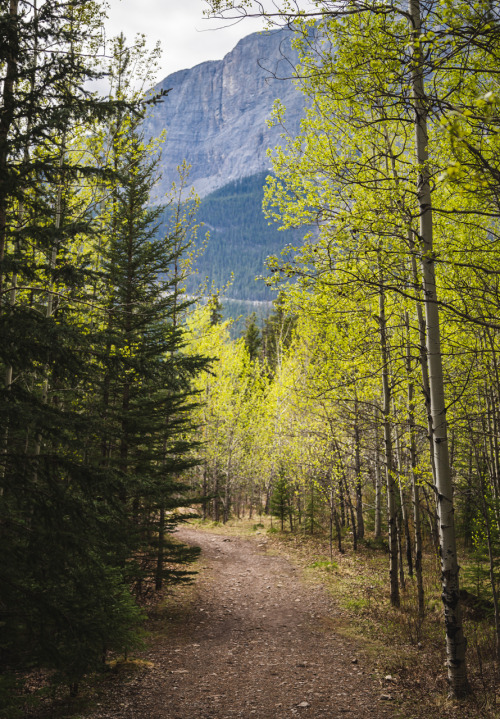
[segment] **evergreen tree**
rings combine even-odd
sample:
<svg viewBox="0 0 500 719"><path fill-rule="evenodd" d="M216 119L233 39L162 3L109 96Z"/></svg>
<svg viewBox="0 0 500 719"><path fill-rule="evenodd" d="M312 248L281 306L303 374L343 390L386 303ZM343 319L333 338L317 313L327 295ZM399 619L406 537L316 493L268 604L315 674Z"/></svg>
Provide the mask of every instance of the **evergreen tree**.
<svg viewBox="0 0 500 719"><path fill-rule="evenodd" d="M255 312L252 312L247 318L245 322L245 333L244 338L246 347L249 355L250 361L254 362L259 358L261 343L262 345L259 329L257 323L257 317Z"/></svg>
<svg viewBox="0 0 500 719"><path fill-rule="evenodd" d="M87 137L112 118L142 107L139 98L94 99L83 84L96 76L89 53L100 25L96 4L82 1L45 3L40 7L20 1L10 3L9 13L0 17L0 28L8 37L1 68L7 70L8 80L3 86L0 138L0 272L3 289L0 296L0 367L6 383L0 392L1 435L0 476L0 662L10 668L50 667L75 690L83 673L99 668L108 650L124 650L136 644L141 615L127 584L132 553L143 541L145 530L131 532L130 507L124 500L138 488L123 472L123 462L103 461L102 442L111 434L120 449L142 432L142 446L134 451L134 468L139 468L139 454L149 457L150 470L140 487L142 496L152 496L148 518L155 518L160 496L178 491L175 481L159 492L159 465L167 458L167 475L180 469L183 446L180 435L190 398L188 379L194 364L182 356L180 329L172 330L166 317L148 311L157 265L149 272L149 295L143 288L129 298L122 295L112 309L100 305L107 277L95 248L103 245L93 202L97 190L114 178L123 183L130 168L133 179L127 200L140 211L135 228L125 225L120 229L133 243L132 230L147 235L148 222L140 212L146 191L140 185L140 161L117 177L117 168L98 164ZM115 365L124 347L129 351L121 386L123 400L131 373L143 370L134 359L134 343L142 332L147 339L143 356L145 393L139 398L131 392L128 414L115 405L113 417L104 416L99 398L106 357ZM158 336L163 356L150 361ZM134 316L140 304L140 315L151 319L140 327ZM167 428L161 408L168 405L171 422ZM130 332L124 340L113 328ZM144 421L149 400L149 425ZM117 246L117 259L124 260Z"/></svg>
<svg viewBox="0 0 500 719"><path fill-rule="evenodd" d="M139 590L143 579L150 579L156 572L156 585L161 586L163 577L180 578L184 572L171 566L177 560L192 559L197 553L170 542L167 548L166 530L174 527L177 520L172 517L167 520L165 512L190 502L185 496L186 487L177 477L195 461L186 457L193 444L184 440L194 399L189 380L206 365L206 360L183 353L182 313L185 306L180 300L178 286L179 278L171 269L179 261L183 248L174 236L158 236L158 227L163 211L162 207L150 207L149 198L156 176L157 158L154 154L154 143L146 144L139 130L137 120L126 117L114 143L115 160L122 183L110 193L110 208L102 216L104 229L109 228L111 234L102 254L107 296L107 322L100 341L104 348L101 397L105 431L101 444L102 459L119 474L121 485L120 495L131 523L128 537L137 562L133 571Z"/></svg>
<svg viewBox="0 0 500 719"><path fill-rule="evenodd" d="M82 415L81 397L92 382L92 368L87 361L92 352L81 303L86 301L86 252L82 249L93 217L86 197L80 191L82 179L95 174L97 168L67 149L90 122L115 112L108 102L95 100L84 88L84 82L97 76L84 49L91 47L99 24L97 4L86 2L32 4L21 1L10 3L8 12L0 17L0 28L7 41L1 44L7 80L3 85L0 139L0 363L5 382L0 395L0 411L2 418L2 450L0 466L0 537L2 548L0 563L0 648L2 665L15 668L41 665L54 669L74 687L83 672L98 667L107 648L119 649L134 644L140 614L114 566L110 551L114 535L122 525L123 513L115 501L113 478L92 462L87 450L96 431L95 418Z"/></svg>
<svg viewBox="0 0 500 719"><path fill-rule="evenodd" d="M223 318L223 314L222 303L221 304L219 292L212 294L212 295L209 301L210 315L210 324L213 326L220 324Z"/></svg>
<svg viewBox="0 0 500 719"><path fill-rule="evenodd" d="M275 372L280 360L280 353L288 348L292 342L293 334L296 318L287 311L284 306L284 296L280 294L274 304L275 310L269 317L265 319L262 331L262 353L271 371Z"/></svg>
<svg viewBox="0 0 500 719"><path fill-rule="evenodd" d="M272 515L279 518L282 532L284 529L284 523L287 516L290 522L290 529L293 530L293 521L292 517L293 513L292 492L283 467L279 467L278 475L275 481L270 500L270 511Z"/></svg>

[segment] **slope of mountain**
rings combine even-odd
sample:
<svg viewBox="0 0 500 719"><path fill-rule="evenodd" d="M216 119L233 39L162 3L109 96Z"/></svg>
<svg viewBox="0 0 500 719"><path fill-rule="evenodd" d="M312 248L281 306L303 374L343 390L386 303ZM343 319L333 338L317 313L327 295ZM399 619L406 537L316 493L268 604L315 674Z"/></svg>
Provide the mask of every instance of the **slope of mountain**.
<svg viewBox="0 0 500 719"><path fill-rule="evenodd" d="M165 129L166 135L162 163L162 177L156 191L158 202L176 178L176 168L185 159L191 166L190 180L198 193L202 197L235 180L262 172L270 168L266 151L279 143L283 128L269 128L267 124L275 99L279 98L287 108L287 131L296 135L303 112L304 98L290 79L298 55L291 47L292 32L284 29L252 34L244 38L222 60L205 62L193 68L177 72L164 79L156 88L171 89L165 101L153 108L145 124L146 135L157 136Z"/></svg>
<svg viewBox="0 0 500 719"><path fill-rule="evenodd" d="M278 254L286 243L300 242L304 231L279 231L276 224L269 224L262 212L263 187L267 173L260 173L230 183L207 196L202 200L197 216L200 221L204 223L204 229L209 231L210 237L206 250L196 263L197 276L192 281L189 290L194 292L201 279L208 278L208 288L213 284L218 288L224 287L234 273L234 280L227 294L233 299L255 301L268 301L274 299L275 293L267 287L264 281L256 281L256 276L266 275L265 260L269 255Z"/></svg>

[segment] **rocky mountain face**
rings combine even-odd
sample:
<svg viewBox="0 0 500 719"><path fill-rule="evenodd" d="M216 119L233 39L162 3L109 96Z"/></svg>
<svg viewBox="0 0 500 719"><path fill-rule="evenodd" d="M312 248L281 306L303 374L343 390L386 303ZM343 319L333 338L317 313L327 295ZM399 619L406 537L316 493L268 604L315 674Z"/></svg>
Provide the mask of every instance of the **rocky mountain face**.
<svg viewBox="0 0 500 719"><path fill-rule="evenodd" d="M287 130L293 134L297 132L304 105L304 98L289 79L298 56L291 46L291 32L285 29L250 34L243 39L222 60L205 62L190 69L179 71L165 78L156 88L171 89L167 98L153 109L146 123L146 135L157 136L166 129L166 142L163 149L162 174L157 194L160 199L177 178L176 167L185 159L191 166L190 180L198 193L202 197L230 182L267 170L270 164L266 154L267 148L278 145L283 128L268 128L267 123L274 101L279 98L287 108Z"/></svg>

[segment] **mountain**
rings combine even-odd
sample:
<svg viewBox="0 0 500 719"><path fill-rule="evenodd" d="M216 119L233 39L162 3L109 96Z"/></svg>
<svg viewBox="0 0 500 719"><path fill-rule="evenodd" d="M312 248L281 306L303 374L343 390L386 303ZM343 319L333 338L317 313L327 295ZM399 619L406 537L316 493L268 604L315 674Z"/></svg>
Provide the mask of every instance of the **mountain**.
<svg viewBox="0 0 500 719"><path fill-rule="evenodd" d="M300 231L279 231L276 224L269 224L262 211L263 187L267 173L264 172L237 180L226 185L202 199L197 215L203 226L200 235L205 230L209 230L210 238L206 250L196 263L197 275L188 287L194 292L201 279L208 278L208 286L224 287L230 279L233 272L234 278L228 292L230 298L252 302L268 302L275 298L275 293L262 281L256 281L256 277L268 274L264 263L268 255L279 254L286 243L300 242L304 233Z"/></svg>
<svg viewBox="0 0 500 719"><path fill-rule="evenodd" d="M145 125L146 136L157 136L166 131L161 164L161 176L152 201L160 201L177 177L177 166L185 159L191 166L190 181L202 200L197 217L210 232L210 240L204 254L196 261L197 274L188 290L195 291L197 283L207 278L209 287L224 288L234 272L234 280L228 292L232 300L240 302L269 302L276 295L264 283L255 281L256 276L266 275L265 258L271 254L278 254L287 243L298 244L304 232L279 232L276 225L270 227L262 212L263 186L271 168L267 150L279 144L284 128L267 126L274 102L278 97L286 108L286 131L293 136L298 132L305 105L304 97L290 79L298 59L296 51L291 46L293 35L287 28L252 34L244 38L221 61L210 61L168 76L155 89L170 89L163 103L153 107Z"/></svg>
<svg viewBox="0 0 500 719"><path fill-rule="evenodd" d="M176 168L185 159L191 166L190 179L198 194L202 197L235 180L268 170L270 164L265 152L279 143L283 128L268 128L267 123L275 100L279 98L287 108L287 129L292 135L297 133L304 106L304 97L294 86L290 78L297 60L297 52L291 48L292 33L287 28L252 34L240 40L233 50L221 60L204 62L192 68L171 74L156 86L155 90L170 89L168 97L152 109L145 125L146 135L157 136L166 131L161 170L162 176L157 190L158 198L165 194L176 177Z"/></svg>

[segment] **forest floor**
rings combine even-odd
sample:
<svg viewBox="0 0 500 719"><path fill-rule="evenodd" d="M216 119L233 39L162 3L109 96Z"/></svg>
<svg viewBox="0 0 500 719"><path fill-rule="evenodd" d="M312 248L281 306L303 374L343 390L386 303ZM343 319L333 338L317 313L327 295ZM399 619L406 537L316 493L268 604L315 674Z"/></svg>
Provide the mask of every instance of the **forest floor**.
<svg viewBox="0 0 500 719"><path fill-rule="evenodd" d="M330 627L336 609L320 586L308 586L300 581L300 572L286 557L269 555L265 542L220 535L185 527L176 533L184 542L202 547L201 567L188 608L166 625L164 636L159 636L143 658L151 664L111 690L92 713L87 715L88 719L281 719L297 716L360 719L366 717L373 719L405 716L393 706L398 694L397 686L388 681L384 687L370 675L357 647L336 635Z"/></svg>
<svg viewBox="0 0 500 719"><path fill-rule="evenodd" d="M362 637L318 573L307 572L301 554L263 530L244 537L236 528L187 526L181 527L175 535L184 542L202 547L194 584L176 588L149 612L147 649L125 662L118 662L112 670L82 688L83 702L54 709L46 716L77 719L286 719L298 717L313 719L406 719L494 717L480 709L476 701L459 703L445 699L443 669L423 671L417 667L394 672L380 644Z"/></svg>

